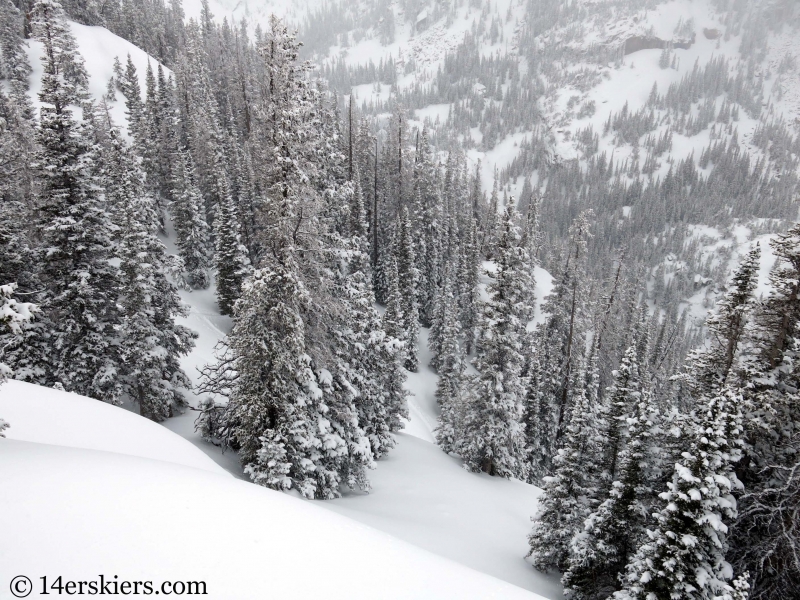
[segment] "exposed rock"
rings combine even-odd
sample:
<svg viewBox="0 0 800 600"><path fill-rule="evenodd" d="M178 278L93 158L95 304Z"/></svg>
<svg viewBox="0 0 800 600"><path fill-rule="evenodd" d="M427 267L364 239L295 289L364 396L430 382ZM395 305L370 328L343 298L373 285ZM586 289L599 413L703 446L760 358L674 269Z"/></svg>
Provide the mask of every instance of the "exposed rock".
<svg viewBox="0 0 800 600"><path fill-rule="evenodd" d="M696 39L696 35L694 33L691 39L678 39L667 41L654 36L633 36L627 39L624 44L624 55L628 55L641 50L652 49L665 49L668 45L673 48L684 49L688 49L692 46Z"/></svg>

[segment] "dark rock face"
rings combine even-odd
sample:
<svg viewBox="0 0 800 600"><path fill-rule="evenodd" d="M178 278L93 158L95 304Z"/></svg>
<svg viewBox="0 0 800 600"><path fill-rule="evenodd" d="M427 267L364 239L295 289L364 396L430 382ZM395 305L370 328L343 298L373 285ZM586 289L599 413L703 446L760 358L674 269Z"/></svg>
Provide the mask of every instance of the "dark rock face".
<svg viewBox="0 0 800 600"><path fill-rule="evenodd" d="M624 55L628 55L641 50L652 49L665 49L669 44L672 48L683 49L691 48L697 37L693 34L691 40L676 40L666 41L654 36L633 36L627 39L624 44Z"/></svg>
<svg viewBox="0 0 800 600"><path fill-rule="evenodd" d="M710 40L715 40L721 37L721 32L716 29L712 29L704 28L703 33L706 38Z"/></svg>

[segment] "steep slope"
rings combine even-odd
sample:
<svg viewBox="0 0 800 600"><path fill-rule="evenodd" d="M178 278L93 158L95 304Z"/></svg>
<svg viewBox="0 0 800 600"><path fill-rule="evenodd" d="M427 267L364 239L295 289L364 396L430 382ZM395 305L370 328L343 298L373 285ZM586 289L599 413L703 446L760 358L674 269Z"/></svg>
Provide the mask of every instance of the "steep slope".
<svg viewBox="0 0 800 600"><path fill-rule="evenodd" d="M205 582L209 597L238 599L271 597L484 598L537 598L531 593L418 549L307 502L216 473L166 462L110 452L3 439L0 455L1 504L0 525L6 538L15 541L0 548L0 563L5 574L27 575L35 585L31 598L43 595L41 576L52 582L60 575L65 586L68 581L116 581L150 581L157 591L163 582ZM60 399L100 429L106 420L95 411L69 398ZM2 594L7 594L7 581L3 582Z"/></svg>
<svg viewBox="0 0 800 600"><path fill-rule="evenodd" d="M8 439L23 442L122 454L152 460L169 462L218 474L225 474L224 470L182 438L172 434L159 425L120 408L75 394L12 380L0 386L0 413L12 425L6 433Z"/></svg>
<svg viewBox="0 0 800 600"><path fill-rule="evenodd" d="M539 490L533 486L469 474L462 469L459 461L444 454L432 442L437 413L434 397L436 375L424 366L420 374L411 374L407 386L413 394L409 434L400 434L396 451L373 472L374 489L370 495L350 494L336 503L320 503L311 510L332 520L331 528L347 529L331 511L339 512L448 559L434 559L431 564L452 560L554 599L562 593L556 578L536 574L523 558L530 514L534 513ZM105 482L124 496L137 478L148 481L149 463L132 461L114 467L105 453L123 454L217 472L224 470L244 480L236 453L225 452L201 439L194 430L195 410L165 421L165 429L121 410L77 396L11 382L0 394L0 410L11 425L8 443L19 449L17 457L37 480L51 480L48 452L21 442L60 447L51 451L72 466L67 471L86 490L87 498L75 494L70 501L104 515L91 500L101 483L91 481L102 471L120 472L119 477ZM150 517L168 497L170 506L192 506L188 520L200 529L211 523L207 510L214 510L213 528L231 532L231 546L218 551L229 556L212 569L242 573L232 567L247 552L254 552L259 539L234 550L246 530L243 523L260 521L262 511L280 518L284 505L272 506L268 498L284 496L258 488L249 507L260 507L248 516L236 491L207 491L217 483L185 483L192 491L162 487L162 480L190 480L162 466L136 496L142 521L153 521L134 536L141 552L161 558L171 553L181 555L202 546L178 524L171 530L168 516ZM116 55L124 62L129 52L141 78L151 57L104 29L71 24L90 75L90 92L96 99L104 93ZM214 345L230 330L230 319L219 314L213 286L207 290L179 292L191 311L181 322L200 334L194 351L182 359L182 367L196 384L199 368L213 360ZM9 503L40 492L22 476L23 470L1 475L18 489ZM448 585L454 595L506 595L505 587L486 592L481 586ZM436 584L423 593L411 588L397 587L397 597L448 597ZM35 67L30 94L36 97L41 71L38 46L31 43L30 58ZM172 545L156 551L144 541L163 537L191 540L186 546ZM53 517L56 521L82 523L86 515L65 510ZM217 507L236 506L236 521L218 521ZM124 512L129 501L119 503L115 492L101 502ZM124 125L125 113L121 98L112 105L115 120ZM349 545L336 550L356 566L363 555L349 553ZM165 242L170 252L175 252L174 234L168 221ZM52 564L70 564L56 547L50 557ZM291 571L288 563L300 561L296 556L277 566L274 572ZM99 451L91 454L69 453L65 446ZM357 595L358 588L343 580L338 587ZM170 435L153 438L153 430L166 434L169 429L192 444ZM101 552L121 561L125 558L104 547ZM91 530L81 543L96 545ZM31 557L38 543L35 538L25 552ZM422 359L425 366L429 360L422 336ZM219 597L248 597L241 587L237 593ZM200 398L190 395L190 403L195 409ZM38 506L29 511L33 516L46 508ZM291 497L291 506L308 504ZM116 533L128 537L123 525ZM305 545L318 547L315 541L306 540ZM508 586L511 595L523 592ZM266 532L271 525L265 520L262 531ZM315 590L310 586L302 595L309 595ZM53 469L62 468L53 458ZM356 545L369 545L355 538ZM3 391L11 400L3 402Z"/></svg>

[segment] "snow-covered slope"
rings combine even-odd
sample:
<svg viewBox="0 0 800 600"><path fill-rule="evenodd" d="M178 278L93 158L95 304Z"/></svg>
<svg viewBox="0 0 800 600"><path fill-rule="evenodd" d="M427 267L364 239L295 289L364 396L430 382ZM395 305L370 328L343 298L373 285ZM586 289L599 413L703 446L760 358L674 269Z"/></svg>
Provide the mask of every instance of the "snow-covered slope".
<svg viewBox="0 0 800 600"><path fill-rule="evenodd" d="M404 433L397 435L398 445L370 476L373 488L369 494L347 494L341 499L323 503L323 507L361 522L444 557L552 599L561 598L562 592L558 574L545 575L533 569L524 557L528 550L526 535L530 528L530 515L535 511L540 489L519 481L494 478L484 474L473 474L464 470L460 459L446 455L434 444Z"/></svg>
<svg viewBox="0 0 800 600"><path fill-rule="evenodd" d="M41 577L71 581L98 581L101 574L109 581L151 581L157 590L163 581L204 582L210 598L243 600L249 598L537 598L529 592L436 556L346 518L335 515L316 504L233 479L227 475L173 463L112 452L7 439L0 441L0 529L8 543L0 545L0 571L6 575L27 575L34 583L33 597L41 596ZM108 411L124 411L85 399L65 397L59 399L83 420L102 430ZM8 582L3 581L0 597L9 597ZM38 414L31 405L29 415Z"/></svg>
<svg viewBox="0 0 800 600"><path fill-rule="evenodd" d="M39 444L109 452L166 462L222 474L227 473L184 439L174 435L159 425L123 409L75 394L11 380L0 386L0 413L12 426L5 434L8 439Z"/></svg>
<svg viewBox="0 0 800 600"><path fill-rule="evenodd" d="M88 90L93 99L98 102L106 92L108 83L113 74L114 61L117 57L124 68L129 55L137 71L141 89L145 91L145 78L148 61L155 72L159 62L134 45L102 27L91 27L70 21L71 31L76 40L79 53L83 57L89 78ZM43 51L41 42L30 39L27 48L28 57L32 70L29 80L29 94L35 107L41 106L38 97L41 88L42 65L41 58ZM115 124L127 129L124 101L121 94L117 94L117 100L108 103L109 110ZM165 75L169 76L169 69L164 68Z"/></svg>

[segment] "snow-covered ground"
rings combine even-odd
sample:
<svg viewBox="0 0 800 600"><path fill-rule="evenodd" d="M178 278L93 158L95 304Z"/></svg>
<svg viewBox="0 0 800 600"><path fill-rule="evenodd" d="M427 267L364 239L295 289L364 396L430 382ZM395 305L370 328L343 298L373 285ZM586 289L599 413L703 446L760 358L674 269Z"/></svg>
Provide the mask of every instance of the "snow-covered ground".
<svg viewBox="0 0 800 600"><path fill-rule="evenodd" d="M36 584L41 576L88 581L103 574L134 581L179 579L206 582L213 598L276 597L481 598L560 597L558 578L537 573L525 560L530 517L535 511L539 489L529 485L466 472L457 458L447 456L433 442L438 409L434 397L437 376L428 367L427 330L420 337L421 368L408 376L410 419L393 452L371 473L372 493L348 493L334 502L311 502L246 483L237 456L200 439L194 430L195 409L157 425L126 409L71 394L13 381L0 388L0 415L12 425L0 446L0 506L0 531L15 544L0 547L0 572L27 574ZM213 360L213 347L230 330L231 320L218 313L213 288L201 291L180 291L190 313L180 321L199 334L194 351L181 361L193 384L198 381L198 369ZM90 93L96 98L103 94L116 56L124 63L129 52L143 78L148 55L102 28L71 24L90 75ZM31 94L35 99L41 74L40 49L34 42L28 50L33 67ZM120 101L111 106L116 120L124 126L124 108ZM170 226L163 241L174 252ZM194 409L200 399L190 392L186 395ZM0 599L8 593L7 583L0 581Z"/></svg>
<svg viewBox="0 0 800 600"><path fill-rule="evenodd" d="M431 356L427 348L428 329L422 328L419 343L420 367L418 373L409 373L405 388L409 391L409 420L403 433L397 435L398 446L369 474L373 489L369 494L347 493L340 500L316 502L321 506L464 565L550 598L561 597L561 588L556 575L547 576L535 571L524 558L527 551L526 535L530 526L530 516L535 512L540 489L527 484L468 473L462 467L459 459L444 454L434 443L438 408L434 395L438 376L427 366ZM196 349L182 360L183 367L195 382L198 368L213 360L213 347L230 327L230 320L218 314L212 288L204 291L182 292L183 299L190 307L190 315L181 322L199 333ZM239 478L245 478L235 452L224 452L199 438L193 425L197 412L191 411L167 421L163 425L205 452L218 464ZM544 296L550 289L549 275L542 270L536 274L540 285L538 296ZM192 403L196 406L197 398L192 396Z"/></svg>
<svg viewBox="0 0 800 600"><path fill-rule="evenodd" d="M10 598L9 583L13 576L27 576L33 583L32 597L42 597L42 576L52 583L60 576L62 583L111 581L150 582L157 591L163 582L204 582L209 597L240 600L250 598L537 598L534 594L416 547L323 508L321 503L310 502L234 479L195 448L167 430L125 410L72 394L12 381L0 389L0 413L11 422L8 439L0 440L0 530L6 543L0 545L0 598Z"/></svg>

